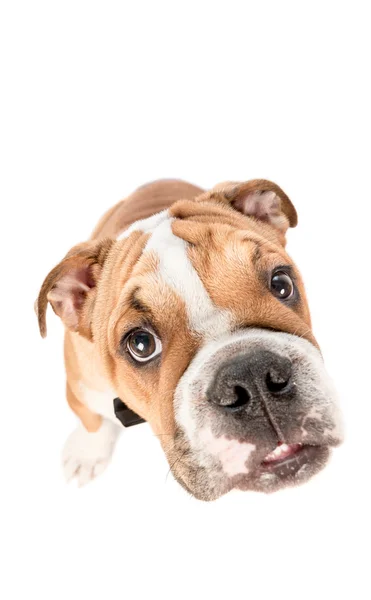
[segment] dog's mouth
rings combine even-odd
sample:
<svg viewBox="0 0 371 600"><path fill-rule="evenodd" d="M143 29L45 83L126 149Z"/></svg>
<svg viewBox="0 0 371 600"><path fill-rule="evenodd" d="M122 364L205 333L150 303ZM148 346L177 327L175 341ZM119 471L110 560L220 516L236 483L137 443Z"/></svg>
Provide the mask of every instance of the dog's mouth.
<svg viewBox="0 0 371 600"><path fill-rule="evenodd" d="M321 452L319 447L301 444L302 443L288 444L283 443L278 445L275 449L266 456L257 470L261 473L273 473L281 477L293 476L305 465L315 459L319 452Z"/></svg>
<svg viewBox="0 0 371 600"><path fill-rule="evenodd" d="M254 451L245 466L243 462L246 455L238 459L237 464L244 466L246 471L228 475L223 468L214 470L195 462L193 452L181 452L181 460L171 457L171 462L176 468L172 470L174 476L181 485L194 496L202 500L212 500L234 489L267 493L271 493L285 488L302 484L321 471L327 463L330 453L330 445L321 442L297 443L280 443L272 450L264 456L262 449ZM238 454L238 447L233 453L233 445L226 450L231 450L230 459L235 460Z"/></svg>
<svg viewBox="0 0 371 600"><path fill-rule="evenodd" d="M330 452L330 448L326 445L313 445L298 443L287 444L283 443L277 446L274 450L267 454L260 464L244 478L241 477L236 483L236 487L244 490L249 489L257 491L270 492L276 491L285 487L300 484L306 481L321 470L327 462Z"/></svg>

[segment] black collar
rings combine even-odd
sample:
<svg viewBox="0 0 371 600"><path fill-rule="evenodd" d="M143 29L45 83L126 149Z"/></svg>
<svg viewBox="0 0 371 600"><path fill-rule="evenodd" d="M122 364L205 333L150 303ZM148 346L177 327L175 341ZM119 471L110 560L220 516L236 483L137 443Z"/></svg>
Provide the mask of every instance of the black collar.
<svg viewBox="0 0 371 600"><path fill-rule="evenodd" d="M139 424L146 421L136 413L127 407L127 405L118 398L114 398L113 402L114 410L116 416L123 426L128 427Z"/></svg>

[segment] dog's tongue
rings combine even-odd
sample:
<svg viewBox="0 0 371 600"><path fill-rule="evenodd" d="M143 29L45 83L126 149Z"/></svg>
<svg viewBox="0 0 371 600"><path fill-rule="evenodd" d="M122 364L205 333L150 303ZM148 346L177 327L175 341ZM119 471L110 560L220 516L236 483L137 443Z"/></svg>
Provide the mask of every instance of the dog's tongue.
<svg viewBox="0 0 371 600"><path fill-rule="evenodd" d="M263 463L271 463L282 460L290 456L295 454L303 446L300 444L280 444L271 452L265 457Z"/></svg>

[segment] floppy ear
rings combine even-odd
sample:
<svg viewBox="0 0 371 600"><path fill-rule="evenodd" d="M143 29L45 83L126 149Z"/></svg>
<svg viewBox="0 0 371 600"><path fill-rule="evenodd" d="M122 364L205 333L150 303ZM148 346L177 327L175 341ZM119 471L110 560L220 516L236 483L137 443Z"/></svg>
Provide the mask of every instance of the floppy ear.
<svg viewBox="0 0 371 600"><path fill-rule="evenodd" d="M60 317L67 328L73 331L77 331L89 339L91 339L90 319L96 293L96 288L102 268L114 241L110 239L85 242L74 247L66 256L46 277L41 288L35 307L41 336L45 337L47 332L46 323L46 312L49 301L55 313Z"/></svg>
<svg viewBox="0 0 371 600"><path fill-rule="evenodd" d="M230 205L243 214L250 216L267 223L276 228L282 233L285 233L288 228L297 226L297 213L292 203L288 197L279 186L272 182L262 179L258 179L245 182L228 182L219 184L209 192L198 197L198 200L205 200L210 199L220 201ZM209 194L209 198L205 197Z"/></svg>

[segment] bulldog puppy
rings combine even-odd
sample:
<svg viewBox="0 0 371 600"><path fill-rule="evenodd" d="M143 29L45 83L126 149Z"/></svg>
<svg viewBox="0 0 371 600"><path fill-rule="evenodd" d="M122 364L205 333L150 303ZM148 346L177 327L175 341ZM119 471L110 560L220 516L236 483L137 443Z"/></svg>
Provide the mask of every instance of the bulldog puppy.
<svg viewBox="0 0 371 600"><path fill-rule="evenodd" d="M234 488L268 492L306 481L326 465L331 449L342 441L341 423L335 390L325 370L319 347L312 333L309 310L300 273L285 249L285 230L298 224L296 210L286 194L274 183L264 180L224 183L207 192L185 182L170 180L155 182L141 188L104 214L90 240L75 246L46 277L36 303L41 336L46 336L46 312L48 301L65 326L65 356L68 403L82 422L68 439L62 456L67 480L76 476L81 486L106 469L118 435L123 428L115 413L114 399L120 398L130 409L149 423L161 443L176 481L197 498L211 501Z"/></svg>

